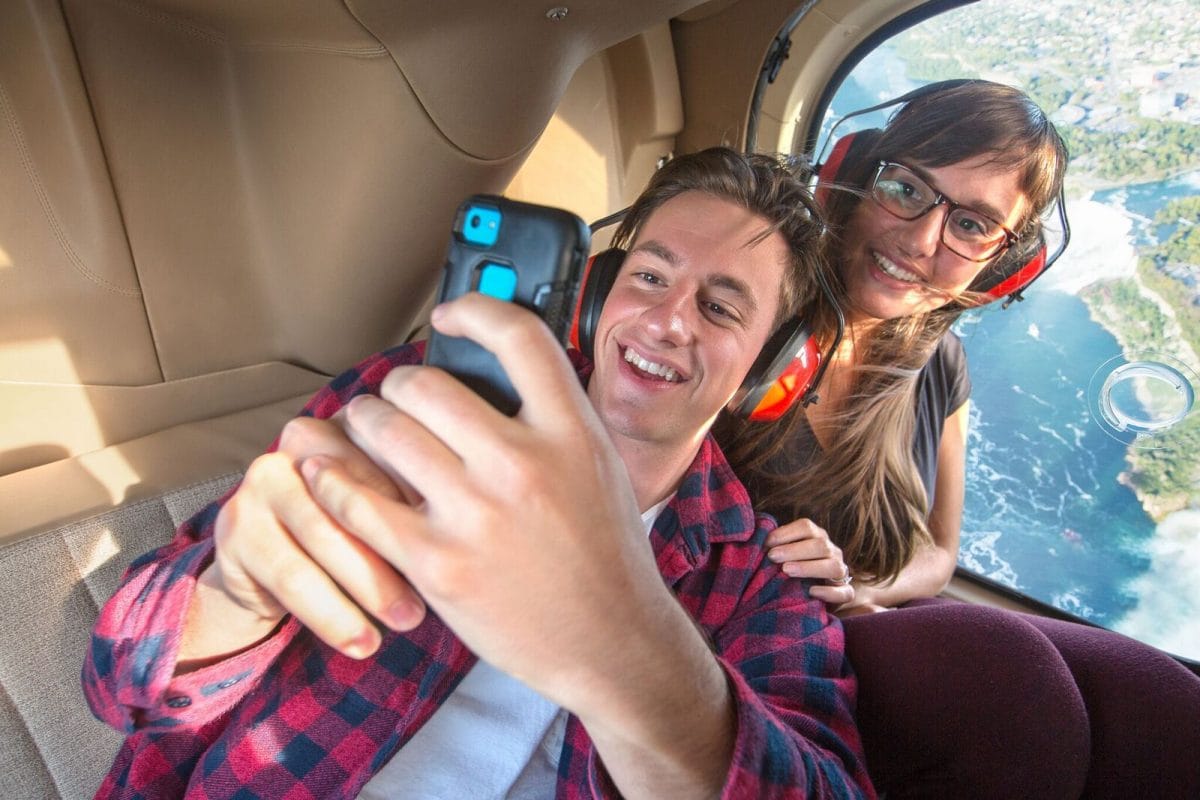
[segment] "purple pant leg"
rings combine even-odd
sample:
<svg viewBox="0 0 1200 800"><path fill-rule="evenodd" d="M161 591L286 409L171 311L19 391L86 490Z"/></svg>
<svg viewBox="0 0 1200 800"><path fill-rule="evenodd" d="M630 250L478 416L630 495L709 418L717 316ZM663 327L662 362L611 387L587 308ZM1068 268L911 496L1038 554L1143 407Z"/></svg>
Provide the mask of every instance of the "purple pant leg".
<svg viewBox="0 0 1200 800"><path fill-rule="evenodd" d="M981 606L948 602L936 602L844 619L848 654L859 679L858 720L863 737L868 768L879 790L889 800L907 798L1036 799L1078 798L1083 790L1089 758L1089 727L1084 704L1068 666L1051 641L1021 615Z"/></svg>
<svg viewBox="0 0 1200 800"><path fill-rule="evenodd" d="M1200 796L1200 678L1163 652L1135 640L1107 630L1046 618L1026 616L1027 620L1047 636L1063 656L1082 695L1091 724L1091 763L1084 798L1153 798L1157 800L1197 800Z"/></svg>

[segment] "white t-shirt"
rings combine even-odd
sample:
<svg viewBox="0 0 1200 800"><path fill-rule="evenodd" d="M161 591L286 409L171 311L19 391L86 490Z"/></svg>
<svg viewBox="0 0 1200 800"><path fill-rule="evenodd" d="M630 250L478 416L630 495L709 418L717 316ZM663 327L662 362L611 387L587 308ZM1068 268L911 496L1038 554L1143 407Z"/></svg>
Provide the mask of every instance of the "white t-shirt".
<svg viewBox="0 0 1200 800"><path fill-rule="evenodd" d="M517 680L480 659L432 716L376 775L363 787L358 800L535 800L555 796L558 762L562 747L568 713ZM670 496L641 515L647 537L657 517L670 500Z"/></svg>

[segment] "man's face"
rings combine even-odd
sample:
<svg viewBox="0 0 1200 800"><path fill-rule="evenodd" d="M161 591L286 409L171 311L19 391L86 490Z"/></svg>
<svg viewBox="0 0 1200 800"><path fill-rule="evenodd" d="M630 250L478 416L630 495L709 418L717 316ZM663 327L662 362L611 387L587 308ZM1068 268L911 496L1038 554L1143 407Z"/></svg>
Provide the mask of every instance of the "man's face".
<svg viewBox="0 0 1200 800"><path fill-rule="evenodd" d="M776 232L759 239L768 222L730 202L699 192L687 192L664 203L647 218L620 270L598 320L594 343L595 370L589 385L589 397L613 437L660 445L698 445L715 417L735 393L773 329L789 254L783 235Z"/></svg>

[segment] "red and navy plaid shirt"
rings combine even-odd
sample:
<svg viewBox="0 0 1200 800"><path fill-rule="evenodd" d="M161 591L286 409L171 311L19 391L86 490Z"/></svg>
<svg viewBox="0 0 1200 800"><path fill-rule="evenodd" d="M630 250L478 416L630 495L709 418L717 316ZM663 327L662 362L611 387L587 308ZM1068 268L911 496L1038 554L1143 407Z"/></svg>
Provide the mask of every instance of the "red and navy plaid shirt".
<svg viewBox="0 0 1200 800"><path fill-rule="evenodd" d="M432 611L418 628L404 635L387 632L377 654L362 661L344 657L321 642L291 617L254 648L201 670L173 677L183 620L197 576L211 561L218 500L181 526L171 543L136 560L97 620L83 672L84 691L95 715L128 735L96 798L202 798L210 800L356 798L361 788L433 714L475 662L475 657ZM673 498L655 522L650 538L662 576L709 637L729 680L737 712L736 744L722 797L740 800L757 797L873 797L852 715L855 684L844 654L842 628L797 580L787 579L765 556L764 540L775 522L752 511L746 492L709 436ZM560 800L618 796L584 727L571 716L560 758L556 798ZM302 413L326 419L358 393L375 392L391 367L421 363L422 347L406 345L368 359L316 394ZM588 371L580 357L575 365L585 379Z"/></svg>

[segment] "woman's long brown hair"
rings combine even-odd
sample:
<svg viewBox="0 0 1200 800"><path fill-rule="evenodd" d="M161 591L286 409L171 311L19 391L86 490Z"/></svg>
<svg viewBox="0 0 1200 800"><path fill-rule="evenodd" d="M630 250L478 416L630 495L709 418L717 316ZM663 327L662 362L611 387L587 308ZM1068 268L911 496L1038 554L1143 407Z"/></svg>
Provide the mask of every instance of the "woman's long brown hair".
<svg viewBox="0 0 1200 800"><path fill-rule="evenodd" d="M817 458L795 452L798 431L808 428L802 407L793 408L780 422L767 425L724 417L715 430L728 458L759 508L775 515L782 523L806 516L826 528L855 574L893 581L921 545L932 542L927 522L930 504L912 454L917 376L960 313L984 299L969 292L929 312L883 321L867 332L848 328L854 344L854 362L849 391L830 418L833 439ZM1059 195L1067 161L1066 147L1043 111L1018 89L985 81L972 82L924 95L904 104L881 132L863 132L871 139L864 158L842 166L838 182L844 190L831 192L826 211L834 236L840 236L861 201L870 172L881 159L928 167L944 166L983 156L990 167L1018 172L1020 187L1030 201L1030 210L1018 231L1019 237L1038 236L1042 214ZM829 339L828 314L815 313L819 336ZM835 269L834 292L844 304L845 290Z"/></svg>

